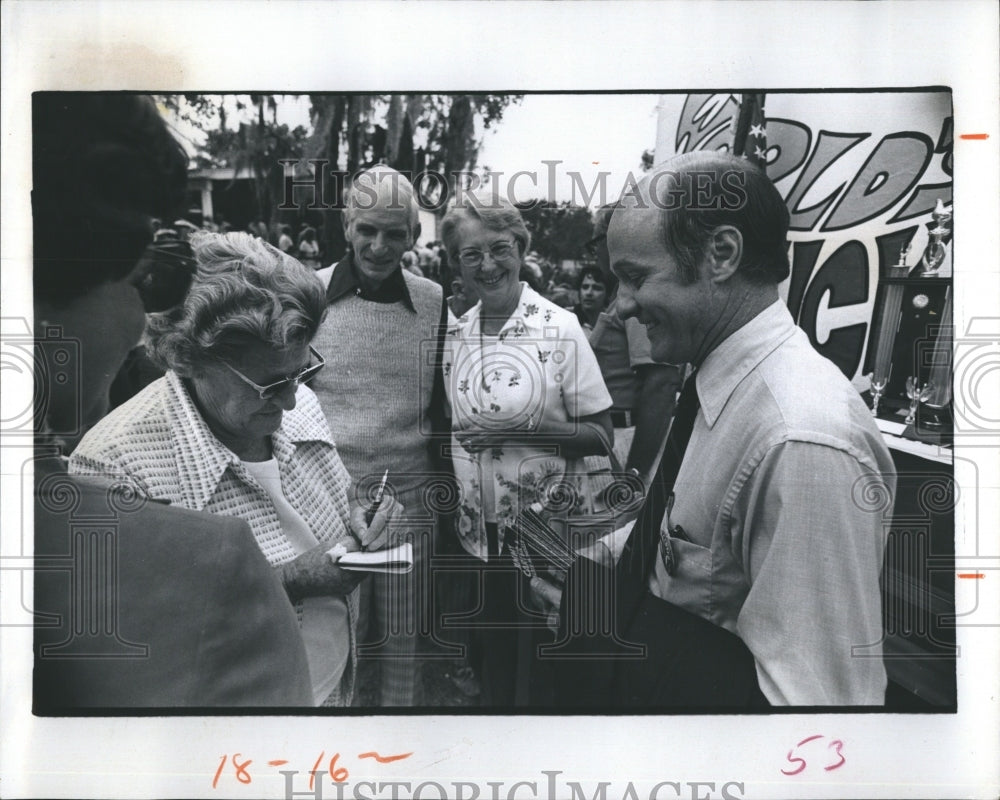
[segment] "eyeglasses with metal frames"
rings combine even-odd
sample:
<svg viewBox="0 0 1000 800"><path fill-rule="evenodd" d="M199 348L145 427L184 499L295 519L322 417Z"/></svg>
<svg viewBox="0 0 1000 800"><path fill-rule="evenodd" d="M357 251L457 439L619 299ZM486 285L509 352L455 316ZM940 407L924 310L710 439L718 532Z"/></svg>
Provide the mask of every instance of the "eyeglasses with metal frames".
<svg viewBox="0 0 1000 800"><path fill-rule="evenodd" d="M325 358L310 345L309 350L311 356L318 362L307 366L294 375L264 386L258 384L250 379L234 367L223 361L223 364L243 381L257 392L261 400L269 400L291 385L297 386L304 383L308 383L325 365Z"/></svg>
<svg viewBox="0 0 1000 800"><path fill-rule="evenodd" d="M493 243L488 249L489 254L494 261L504 261L510 259L514 253L515 243L511 242L502 241ZM480 266L483 262L486 254L481 250L473 248L469 248L459 252L459 261L464 266L472 268Z"/></svg>

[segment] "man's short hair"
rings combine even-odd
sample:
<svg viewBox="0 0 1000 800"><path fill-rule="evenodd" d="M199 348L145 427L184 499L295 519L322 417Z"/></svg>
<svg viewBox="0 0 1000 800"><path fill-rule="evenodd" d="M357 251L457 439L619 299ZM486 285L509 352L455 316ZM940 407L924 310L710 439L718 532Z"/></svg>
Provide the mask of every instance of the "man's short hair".
<svg viewBox="0 0 1000 800"><path fill-rule="evenodd" d="M788 209L780 195L764 171L749 161L716 151L699 151L678 156L666 162L650 175L648 186L655 196L649 198L661 211L661 238L666 249L677 261L684 279L694 281L712 231L720 225L732 225L742 234L743 248L738 274L751 283L776 284L788 277L790 270L787 251Z"/></svg>
<svg viewBox="0 0 1000 800"><path fill-rule="evenodd" d="M403 174L392 168L385 165L377 165L359 173L348 186L345 194L344 227L349 226L357 210L369 210L377 207L405 209L408 213L408 223L411 234L416 231L419 220L417 199L413 186Z"/></svg>

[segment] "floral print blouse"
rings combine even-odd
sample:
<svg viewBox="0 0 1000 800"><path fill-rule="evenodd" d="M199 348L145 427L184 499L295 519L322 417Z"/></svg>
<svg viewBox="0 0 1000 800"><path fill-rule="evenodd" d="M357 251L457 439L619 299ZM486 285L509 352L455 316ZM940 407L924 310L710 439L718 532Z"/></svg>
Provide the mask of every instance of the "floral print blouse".
<svg viewBox="0 0 1000 800"><path fill-rule="evenodd" d="M612 403L595 357L575 314L554 304L523 283L519 304L496 337L481 335L479 303L456 321L452 316L445 342L443 365L445 385L452 410L452 457L461 492L457 529L461 543L468 553L488 561L485 521L496 519L501 552L505 529L512 527L522 504L558 502L567 463L554 446L536 447L510 444L470 454L459 443L453 432L473 428L489 431L534 430L545 420L569 421L607 410Z"/></svg>

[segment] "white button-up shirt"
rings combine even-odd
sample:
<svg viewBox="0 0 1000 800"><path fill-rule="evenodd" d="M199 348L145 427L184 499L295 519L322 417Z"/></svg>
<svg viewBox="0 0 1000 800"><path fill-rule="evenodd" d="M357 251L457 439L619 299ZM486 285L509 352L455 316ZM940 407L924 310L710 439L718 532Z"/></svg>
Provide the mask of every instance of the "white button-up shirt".
<svg viewBox="0 0 1000 800"><path fill-rule="evenodd" d="M882 610L879 580L896 482L892 459L866 405L841 372L812 348L804 332L796 327L785 305L779 300L711 351L695 376L701 408L674 488L676 501L668 523L684 533L671 539L677 562L676 574L669 576L660 557L648 583L655 594L738 635L754 655L761 689L772 705L882 705L887 680L881 656Z"/></svg>

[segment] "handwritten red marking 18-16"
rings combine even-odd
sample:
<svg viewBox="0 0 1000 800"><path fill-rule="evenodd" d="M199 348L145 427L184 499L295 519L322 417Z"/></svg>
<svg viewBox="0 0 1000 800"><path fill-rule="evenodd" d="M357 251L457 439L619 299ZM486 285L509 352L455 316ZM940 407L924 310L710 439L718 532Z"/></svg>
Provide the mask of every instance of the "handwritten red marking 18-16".
<svg viewBox="0 0 1000 800"><path fill-rule="evenodd" d="M235 779L242 784L252 784L252 778L249 768L254 759L244 759L240 753L222 755L212 782L212 788L216 789L227 765L231 763ZM324 749L319 755L312 766L310 773L309 788L313 789L316 773L325 771L335 783L344 783L349 775L347 768L339 765L340 753L336 751L326 763ZM413 752L383 756L373 750L357 755L359 759L371 758L382 765L409 758ZM274 759L266 761L269 767L283 766L289 763L286 759Z"/></svg>
<svg viewBox="0 0 1000 800"><path fill-rule="evenodd" d="M789 764L797 764L793 769L781 769L782 775L793 776L802 773L807 767L807 761L803 756L798 754L799 749L811 742L827 738L822 735L812 735L800 741L789 751L786 758ZM823 770L828 772L838 769L846 763L846 759L842 751L844 744L840 739L830 739L826 748L827 752L824 756L824 763Z"/></svg>

